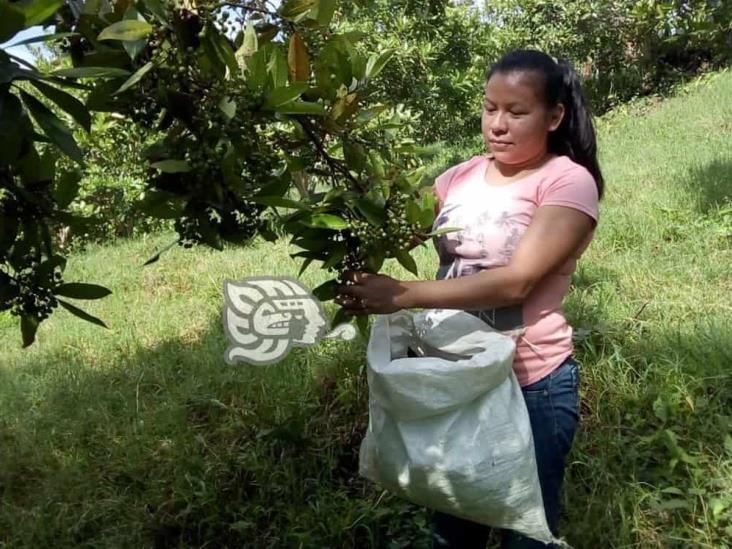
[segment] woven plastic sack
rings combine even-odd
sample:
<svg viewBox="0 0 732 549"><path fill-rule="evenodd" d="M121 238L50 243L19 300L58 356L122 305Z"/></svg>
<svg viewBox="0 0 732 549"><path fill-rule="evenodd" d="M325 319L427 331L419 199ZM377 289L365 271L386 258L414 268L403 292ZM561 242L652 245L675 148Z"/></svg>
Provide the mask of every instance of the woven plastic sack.
<svg viewBox="0 0 732 549"><path fill-rule="evenodd" d="M498 332L477 317L460 310L428 310L416 314L408 311L377 316L372 326L367 354L367 375L369 387L369 427L360 449L359 471L361 475L417 504L492 527L510 529L540 541L567 546L552 536L545 517L529 418L521 390L512 368L515 346L515 338ZM408 348L423 356L408 357Z"/></svg>

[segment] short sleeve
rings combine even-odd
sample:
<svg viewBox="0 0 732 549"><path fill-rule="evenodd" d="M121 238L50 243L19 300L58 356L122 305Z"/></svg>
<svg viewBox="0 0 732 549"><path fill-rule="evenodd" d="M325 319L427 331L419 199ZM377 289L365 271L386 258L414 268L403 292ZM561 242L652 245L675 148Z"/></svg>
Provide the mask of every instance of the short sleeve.
<svg viewBox="0 0 732 549"><path fill-rule="evenodd" d="M588 215L594 220L596 225L599 219L599 199L597 185L593 177L588 170L581 166L575 165L563 171L556 176L548 178L540 188L538 206L553 205L574 208Z"/></svg>
<svg viewBox="0 0 732 549"><path fill-rule="evenodd" d="M435 180L433 187L435 193L438 198L441 206L443 205L449 192L450 187L455 179L456 179L463 173L478 162L481 158L480 156L476 156L468 160L450 168L438 176Z"/></svg>
<svg viewBox="0 0 732 549"><path fill-rule="evenodd" d="M436 178L434 184L434 189L435 193L438 198L440 205L444 204L445 200L447 196L450 184L459 166L459 164L448 169Z"/></svg>

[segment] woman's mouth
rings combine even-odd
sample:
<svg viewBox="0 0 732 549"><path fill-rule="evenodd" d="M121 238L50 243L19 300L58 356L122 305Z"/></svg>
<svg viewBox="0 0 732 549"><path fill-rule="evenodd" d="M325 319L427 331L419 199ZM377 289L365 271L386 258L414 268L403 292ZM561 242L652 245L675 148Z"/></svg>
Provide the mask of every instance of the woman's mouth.
<svg viewBox="0 0 732 549"><path fill-rule="evenodd" d="M491 149L503 150L504 149L508 148L512 143L507 141L499 140L489 140L490 145Z"/></svg>

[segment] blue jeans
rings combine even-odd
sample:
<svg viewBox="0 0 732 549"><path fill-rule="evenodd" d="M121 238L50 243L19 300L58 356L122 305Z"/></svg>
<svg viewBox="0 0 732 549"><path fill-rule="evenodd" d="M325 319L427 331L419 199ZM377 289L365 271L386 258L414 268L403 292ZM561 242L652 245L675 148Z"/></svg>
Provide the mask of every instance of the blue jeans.
<svg viewBox="0 0 732 549"><path fill-rule="evenodd" d="M552 533L557 537L560 511L560 497L566 458L571 446L579 419L579 364L570 356L556 369L540 380L522 388L531 423L539 477L547 520ZM456 548L465 549L485 549L491 529L483 525L436 511L432 515L432 549ZM509 549L531 549L548 547L548 545L525 537L513 531L502 531L501 547Z"/></svg>

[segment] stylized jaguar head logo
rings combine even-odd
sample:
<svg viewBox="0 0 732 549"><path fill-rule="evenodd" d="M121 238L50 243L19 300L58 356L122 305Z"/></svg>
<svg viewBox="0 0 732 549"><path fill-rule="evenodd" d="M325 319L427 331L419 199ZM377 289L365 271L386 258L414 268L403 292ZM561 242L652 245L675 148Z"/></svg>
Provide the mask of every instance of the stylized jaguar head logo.
<svg viewBox="0 0 732 549"><path fill-rule="evenodd" d="M326 336L328 323L321 304L299 281L285 277L253 277L238 281L224 280L225 307L223 320L225 330L231 342L224 359L230 364L243 361L255 364L270 364L284 358L292 346L312 346L324 337L351 340L356 336L356 329L350 324L342 324Z"/></svg>

